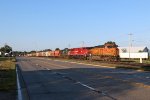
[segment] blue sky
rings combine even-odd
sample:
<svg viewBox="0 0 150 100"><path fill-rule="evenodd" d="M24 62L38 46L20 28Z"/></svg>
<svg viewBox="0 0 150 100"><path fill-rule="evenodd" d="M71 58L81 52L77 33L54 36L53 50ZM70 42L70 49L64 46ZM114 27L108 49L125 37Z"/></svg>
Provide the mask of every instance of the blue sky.
<svg viewBox="0 0 150 100"><path fill-rule="evenodd" d="M108 41L114 41L120 46L128 46L128 34L132 33L133 46L146 46L150 47L150 0L1 0L0 3L0 46L2 46L6 43L11 46L12 46L14 50L20 50L22 51L27 50L27 51L31 50L54 49L58 47L62 49L69 46L72 47L80 47L84 41L84 46L90 46L99 45L104 43Z"/></svg>

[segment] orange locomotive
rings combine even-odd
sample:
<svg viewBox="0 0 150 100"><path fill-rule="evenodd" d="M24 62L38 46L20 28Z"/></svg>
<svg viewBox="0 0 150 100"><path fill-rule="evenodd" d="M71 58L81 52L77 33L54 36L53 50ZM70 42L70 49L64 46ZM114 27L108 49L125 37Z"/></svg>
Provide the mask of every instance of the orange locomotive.
<svg viewBox="0 0 150 100"><path fill-rule="evenodd" d="M118 61L119 59L119 49L117 48L118 46L114 43L116 42L108 42L104 44L105 45L95 47L89 50L89 59L93 60L97 60L112 61Z"/></svg>

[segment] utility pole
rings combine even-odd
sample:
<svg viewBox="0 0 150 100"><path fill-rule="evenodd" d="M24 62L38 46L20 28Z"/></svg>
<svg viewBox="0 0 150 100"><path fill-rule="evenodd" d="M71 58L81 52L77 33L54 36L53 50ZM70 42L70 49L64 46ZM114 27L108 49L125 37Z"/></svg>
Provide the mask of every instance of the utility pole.
<svg viewBox="0 0 150 100"><path fill-rule="evenodd" d="M84 48L84 44L85 44L83 40L82 43L81 47Z"/></svg>
<svg viewBox="0 0 150 100"><path fill-rule="evenodd" d="M133 47L134 40L132 40L131 43L131 47Z"/></svg>
<svg viewBox="0 0 150 100"><path fill-rule="evenodd" d="M129 60L131 57L130 56L132 55L130 55L132 43L131 36L134 34L131 33L127 35L129 35Z"/></svg>
<svg viewBox="0 0 150 100"><path fill-rule="evenodd" d="M69 45L68 43L68 50L71 46L70 43Z"/></svg>

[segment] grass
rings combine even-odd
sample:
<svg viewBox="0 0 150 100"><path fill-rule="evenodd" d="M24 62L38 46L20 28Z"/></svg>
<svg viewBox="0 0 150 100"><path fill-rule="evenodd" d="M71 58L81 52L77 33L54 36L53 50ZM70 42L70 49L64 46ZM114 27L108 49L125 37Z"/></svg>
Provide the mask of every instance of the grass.
<svg viewBox="0 0 150 100"><path fill-rule="evenodd" d="M149 59L147 60L143 60L143 63L150 64L150 60Z"/></svg>
<svg viewBox="0 0 150 100"><path fill-rule="evenodd" d="M150 71L150 66L142 66L138 67L134 66L116 66L116 68L131 69L138 70L146 71Z"/></svg>
<svg viewBox="0 0 150 100"><path fill-rule="evenodd" d="M0 61L12 60L16 60L15 59L14 57L0 57Z"/></svg>
<svg viewBox="0 0 150 100"><path fill-rule="evenodd" d="M150 71L150 66L142 66L141 69L142 70L146 71Z"/></svg>
<svg viewBox="0 0 150 100"><path fill-rule="evenodd" d="M132 66L126 66L128 65L124 66L123 65L121 66L116 66L116 68L118 68L129 69L140 70L140 67Z"/></svg>
<svg viewBox="0 0 150 100"><path fill-rule="evenodd" d="M126 60L122 59L124 60L120 60L124 62L128 61L138 63L140 63L140 59L136 59ZM144 59L142 60L144 64L150 64L150 59L145 59L147 60Z"/></svg>
<svg viewBox="0 0 150 100"><path fill-rule="evenodd" d="M0 56L0 91L7 91L16 90L16 78L15 63L15 58L7 58L5 57L1 58Z"/></svg>

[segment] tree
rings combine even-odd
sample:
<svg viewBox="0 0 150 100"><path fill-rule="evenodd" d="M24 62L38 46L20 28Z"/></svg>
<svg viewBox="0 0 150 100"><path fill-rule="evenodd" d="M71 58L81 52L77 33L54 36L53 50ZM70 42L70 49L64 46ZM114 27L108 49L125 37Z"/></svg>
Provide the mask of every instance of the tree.
<svg viewBox="0 0 150 100"><path fill-rule="evenodd" d="M10 53L12 51L12 47L11 47L7 45L3 46L5 47L1 47L0 51L4 53Z"/></svg>
<svg viewBox="0 0 150 100"><path fill-rule="evenodd" d="M116 43L112 41L109 41L104 44L104 45L108 47L118 47L118 45L116 45Z"/></svg>
<svg viewBox="0 0 150 100"><path fill-rule="evenodd" d="M54 49L57 50L61 50L58 48Z"/></svg>
<svg viewBox="0 0 150 100"><path fill-rule="evenodd" d="M50 49L44 49L46 50L42 50L45 51L53 51Z"/></svg>
<svg viewBox="0 0 150 100"><path fill-rule="evenodd" d="M0 50L2 53L2 55L6 55L4 54L7 53L10 55L12 52L12 47L11 47L8 45L4 45L4 47L1 47Z"/></svg>
<svg viewBox="0 0 150 100"><path fill-rule="evenodd" d="M12 54L14 56L24 56L28 54L30 52L24 51L13 51Z"/></svg>
<svg viewBox="0 0 150 100"><path fill-rule="evenodd" d="M137 51L140 52L144 52L141 50Z"/></svg>
<svg viewBox="0 0 150 100"><path fill-rule="evenodd" d="M34 50L30 51L30 53L37 53L35 52L37 51Z"/></svg>

